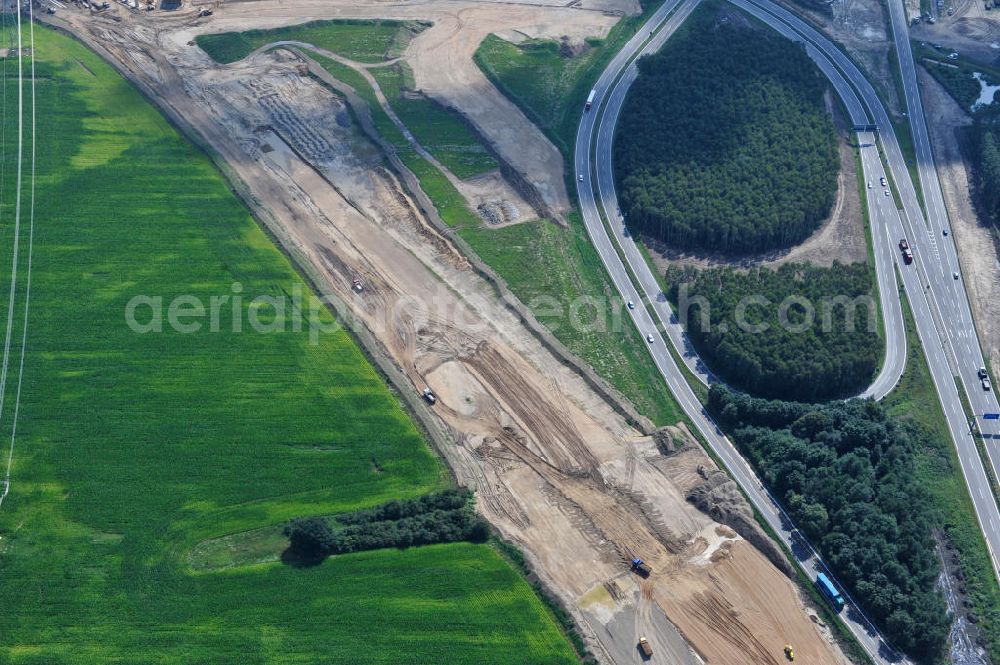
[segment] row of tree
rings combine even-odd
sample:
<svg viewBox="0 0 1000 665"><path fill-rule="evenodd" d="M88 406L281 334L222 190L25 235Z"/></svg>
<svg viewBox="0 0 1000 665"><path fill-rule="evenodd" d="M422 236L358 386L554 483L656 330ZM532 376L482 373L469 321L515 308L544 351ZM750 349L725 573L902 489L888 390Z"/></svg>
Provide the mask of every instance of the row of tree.
<svg viewBox="0 0 1000 665"><path fill-rule="evenodd" d="M293 520L284 527L284 535L289 538L290 550L302 559L314 559L333 554L341 554L393 547L397 548L459 541L486 542L490 533L488 524L472 510L470 491L462 489L432 493L419 499L403 501L391 501L374 508L338 516L335 523L323 517L312 517Z"/></svg>
<svg viewBox="0 0 1000 665"><path fill-rule="evenodd" d="M950 629L946 603L936 588L939 566L931 531L937 520L927 491L916 479L914 457L917 435L894 424L876 402L857 400L816 405L770 401L747 396L716 385L709 392L708 407L759 472L773 494L781 500L800 529L820 551L834 574L895 646L920 662L933 663L942 653Z"/></svg>
<svg viewBox="0 0 1000 665"><path fill-rule="evenodd" d="M714 372L731 385L759 396L806 401L816 401L855 394L865 387L876 373L881 356L882 344L877 329L878 306L873 291L870 271L865 264L846 265L835 263L829 268L805 264L784 264L776 270L758 267L745 272L727 268L704 269L670 267L665 276L670 286L667 293L696 350Z"/></svg>
<svg viewBox="0 0 1000 665"><path fill-rule="evenodd" d="M974 185L982 215L993 224L1000 225L1000 128L980 125L973 129L972 140L974 168Z"/></svg>
<svg viewBox="0 0 1000 665"><path fill-rule="evenodd" d="M801 47L779 36L735 24L728 14L718 20L714 9L697 12L688 30L672 39L660 52L639 61L639 75L624 104L614 144L614 165L622 207L630 229L680 248L742 255L791 246L807 238L829 214L836 195L839 165L834 128L823 103L826 84Z"/></svg>
<svg viewBox="0 0 1000 665"><path fill-rule="evenodd" d="M964 111L969 112L980 96L981 87L979 81L967 70L944 63L928 63L924 62L924 66L927 72L941 84L958 103Z"/></svg>

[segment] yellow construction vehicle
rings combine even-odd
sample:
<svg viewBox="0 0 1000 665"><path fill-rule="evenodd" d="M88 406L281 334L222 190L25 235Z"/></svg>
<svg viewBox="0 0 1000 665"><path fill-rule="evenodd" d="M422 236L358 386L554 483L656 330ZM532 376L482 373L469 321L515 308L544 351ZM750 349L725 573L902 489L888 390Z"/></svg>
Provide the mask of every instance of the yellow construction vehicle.
<svg viewBox="0 0 1000 665"><path fill-rule="evenodd" d="M795 661L795 656L794 651L792 645L786 644L784 647L784 653L786 657L789 661Z"/></svg>

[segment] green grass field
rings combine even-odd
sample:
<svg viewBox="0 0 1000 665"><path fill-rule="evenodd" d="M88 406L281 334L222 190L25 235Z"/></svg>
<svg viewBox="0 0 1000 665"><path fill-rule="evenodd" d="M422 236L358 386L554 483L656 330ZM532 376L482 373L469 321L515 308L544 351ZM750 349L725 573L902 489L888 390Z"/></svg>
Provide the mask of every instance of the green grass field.
<svg viewBox="0 0 1000 665"><path fill-rule="evenodd" d="M574 133L576 122L566 123L569 114L568 102L574 89L590 70L588 66L600 49L589 48L575 57L567 58L560 55L560 43L554 40L530 40L517 45L492 34L487 36L475 54L476 64L514 101L543 129L560 130L564 124L571 125Z"/></svg>
<svg viewBox="0 0 1000 665"><path fill-rule="evenodd" d="M558 339L633 402L640 412L660 425L676 423L682 418L681 412L649 357L644 342L624 310L624 305L611 283L581 224L575 223L567 230L543 220L496 229L480 227L463 229L458 234L470 244L483 260L502 276L515 294ZM580 295L591 301L579 300ZM575 319L584 325L574 325Z"/></svg>
<svg viewBox="0 0 1000 665"><path fill-rule="evenodd" d="M215 61L224 64L235 62L244 58L256 49L274 41L291 40L304 42L333 51L349 59L367 63L375 63L386 59L403 48L412 34L420 29L419 25L387 20L335 20L312 21L304 24L265 30L252 30L235 33L222 33L198 35L194 41Z"/></svg>
<svg viewBox="0 0 1000 665"><path fill-rule="evenodd" d="M412 75L404 65L375 68L370 70L394 112L413 135L417 142L458 178L464 180L497 169L499 165L474 133L455 112L426 97L412 97L404 94L405 89L413 89Z"/></svg>
<svg viewBox="0 0 1000 665"><path fill-rule="evenodd" d="M247 327L251 298L309 291L284 257L247 214L207 158L185 142L142 97L100 59L69 38L36 27L38 67L38 186L30 328L11 492L0 513L0 663L113 663L569 663L577 661L555 621L526 583L492 547L461 544L333 557L312 568L292 568L275 562L195 573L187 564L192 547L206 539L273 525L290 517L357 509L392 498L412 497L447 484L447 475L393 395L346 332L328 333L310 345L308 331L253 332ZM233 295L235 282L241 284L243 332L232 332L232 310L223 307L220 331L137 333L125 325L125 306L136 294L164 297ZM13 230L9 204L0 218L0 293L7 294ZM10 157L15 114L6 113L6 204L12 200ZM19 295L24 292L26 230L23 226ZM8 408L0 428L5 443L11 426ZM274 320L267 307L252 307L265 320ZM8 82L8 111L16 90Z"/></svg>
<svg viewBox="0 0 1000 665"><path fill-rule="evenodd" d="M420 144L458 178L464 180L496 169L500 166L465 123L453 112L442 107L436 102L427 98L418 99L400 98L393 103L393 108L399 118L415 136Z"/></svg>
<svg viewBox="0 0 1000 665"><path fill-rule="evenodd" d="M535 122L563 154L569 167L576 133L586 97L602 71L614 56L661 4L661 0L647 0L640 3L643 10L639 15L623 18L612 27L605 39L589 39L581 51L572 57L560 55L560 44L552 40L532 40L516 45L492 35L485 39L475 53L475 62L487 77L531 119Z"/></svg>

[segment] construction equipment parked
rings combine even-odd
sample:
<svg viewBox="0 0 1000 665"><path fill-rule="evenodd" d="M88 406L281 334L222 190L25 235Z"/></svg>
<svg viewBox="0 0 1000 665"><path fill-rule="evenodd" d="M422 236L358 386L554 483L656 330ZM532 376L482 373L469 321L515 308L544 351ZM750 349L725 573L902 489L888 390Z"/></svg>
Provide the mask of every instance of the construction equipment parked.
<svg viewBox="0 0 1000 665"><path fill-rule="evenodd" d="M644 659L650 658L653 654L652 649L646 637L640 637L638 643L638 647L642 654Z"/></svg>
<svg viewBox="0 0 1000 665"><path fill-rule="evenodd" d="M631 569L638 574L643 577L648 577L651 572L651 568L640 558L633 558L631 564Z"/></svg>
<svg viewBox="0 0 1000 665"><path fill-rule="evenodd" d="M352 280L352 287L354 291L359 292L363 291L363 283L360 277L356 276Z"/></svg>
<svg viewBox="0 0 1000 665"><path fill-rule="evenodd" d="M431 389L428 387L423 390L422 395L425 400L431 405L435 404L437 399L436 396Z"/></svg>
<svg viewBox="0 0 1000 665"><path fill-rule="evenodd" d="M213 13L212 9L204 8L202 9L201 9L198 15L200 17L204 17L211 16Z"/></svg>
<svg viewBox="0 0 1000 665"><path fill-rule="evenodd" d="M786 644L784 647L784 653L786 657L789 661L795 661L795 656L794 651L792 645Z"/></svg>

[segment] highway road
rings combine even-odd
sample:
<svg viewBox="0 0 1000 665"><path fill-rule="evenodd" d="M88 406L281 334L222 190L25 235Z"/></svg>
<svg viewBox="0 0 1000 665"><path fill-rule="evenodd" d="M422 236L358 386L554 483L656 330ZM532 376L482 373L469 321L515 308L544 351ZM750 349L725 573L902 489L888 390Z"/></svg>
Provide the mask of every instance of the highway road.
<svg viewBox="0 0 1000 665"><path fill-rule="evenodd" d="M601 113L602 104L609 98L623 100L627 85L619 89L615 83L639 54L656 51L697 6L699 0L667 0L661 8L625 46L604 71L595 86L596 98L592 111L584 114L578 131L575 149L575 170L584 177L578 184L582 215L589 233L616 288L624 299L641 304L640 294L601 219L595 196L595 180L591 154L599 125L603 132L606 124L613 126L615 114ZM811 578L821 571L830 573L815 550L798 535L792 522L759 480L749 465L707 413L686 380L658 329L654 317L669 316L669 310L639 306L628 312L642 335L652 334L655 341L649 346L654 363L681 407L769 525L794 554L798 562ZM906 662L890 648L852 601L841 616L863 647L877 663ZM601 165L597 172L610 167ZM652 303L661 302L657 296Z"/></svg>
<svg viewBox="0 0 1000 665"><path fill-rule="evenodd" d="M599 203L621 253L679 355L691 373L706 385L716 379L695 351L676 313L672 309L636 243L631 240L617 201L613 172L612 147L615 128L627 91L638 75L638 70L634 63L628 66L609 94L597 135L596 160ZM891 294L882 300L883 327L886 332L886 352L878 376L860 396L881 399L893 389L902 375L906 358L906 339L901 306L897 294L892 245L880 235L873 238L876 275L880 293ZM868 125L869 121L863 105L834 66L809 45L806 50L828 76L847 106L855 125ZM875 215L875 208L884 208L883 214L891 214L886 208L895 206L892 197L885 197L877 179L872 183L867 202L871 218ZM662 31L642 49L641 55L657 51L665 40ZM859 144L873 147L876 141L870 135L865 138L859 135ZM794 41L802 41L793 31L778 30Z"/></svg>
<svg viewBox="0 0 1000 665"><path fill-rule="evenodd" d="M959 379L984 438L984 444L994 476L1000 468L1000 421L982 419L984 413L1000 413L1000 404L994 390L984 390L977 374L977 368L986 366L975 329L975 324L963 283L956 247L951 239L950 224L938 178L922 105L904 6L899 0L889 1L891 25L903 83L907 112L915 147L918 176L927 213L926 219L928 236L935 240L929 248L938 252L929 257L928 273L931 295L945 325L944 340L953 372ZM1000 543L994 542L994 552L1000 552Z"/></svg>
<svg viewBox="0 0 1000 665"><path fill-rule="evenodd" d="M876 125L888 170L880 164L871 137L861 139L866 180L876 183L883 174L893 182L903 206L902 216L878 203L871 214L876 263L886 329L887 353L881 374L863 395L879 399L894 386L906 350L901 321L885 267L887 249L899 267L930 369L995 571L1000 578L1000 515L953 377L958 376L975 413L1000 413L995 393L983 390L975 371L984 365L951 237L942 235L948 224L927 137L912 60L905 31L905 20L894 19L894 28L900 23L904 37L896 40L904 76L918 152L922 188L928 197L929 224L925 219L888 115L873 87L852 61L827 38L786 9L766 0L733 3L752 13L785 36L806 44L806 51L829 78L858 125L861 102ZM605 113L600 132L604 134L604 151L597 160L601 202L630 267L680 356L703 381L711 378L689 343L644 262L632 242L627 242L614 195L609 154L616 112ZM995 474L1000 462L1000 427L985 428L987 451ZM907 267L894 245L904 237L914 249L915 262ZM608 106L624 98L629 74L625 72L620 90L612 93ZM663 41L658 39L643 52L653 52ZM593 238L599 233L598 227L587 224ZM578 163L578 171L591 176ZM598 88L602 98L607 90Z"/></svg>
<svg viewBox="0 0 1000 665"><path fill-rule="evenodd" d="M927 197L930 224L926 221L888 114L874 88L853 62L826 37L788 10L768 0L749 0L772 17L768 24L784 23L828 57L844 75L860 96L877 126L888 174L892 177L903 206L902 226L894 229L896 234L907 239L914 252L914 264L906 266L896 256L918 331L974 507L996 574L1000 577L1000 511L990 489L988 478L969 428L954 377L958 376L976 413L1000 412L994 393L982 390L975 375L978 368L984 365L950 234L943 236L948 223L927 137L906 30L905 16L900 27L894 1L890 5L897 50L910 54L908 67L903 54L901 65L908 100L913 100L909 117L918 125L914 130L915 144L925 146L917 150L922 189ZM994 471L1000 462L996 439L988 439L987 446ZM986 432L991 437L1000 436L996 428ZM959 271L959 280L952 276Z"/></svg>

